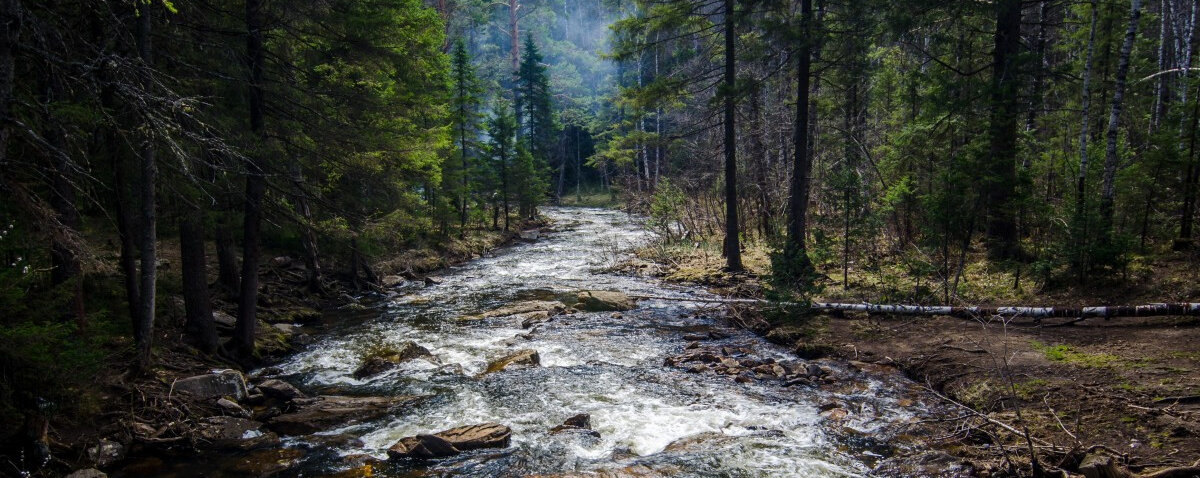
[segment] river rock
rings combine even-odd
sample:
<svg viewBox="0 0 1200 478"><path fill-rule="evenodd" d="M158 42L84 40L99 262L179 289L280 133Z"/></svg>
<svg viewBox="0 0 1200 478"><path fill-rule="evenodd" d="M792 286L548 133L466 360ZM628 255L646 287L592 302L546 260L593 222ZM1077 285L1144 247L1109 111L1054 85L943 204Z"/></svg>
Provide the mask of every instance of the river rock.
<svg viewBox="0 0 1200 478"><path fill-rule="evenodd" d="M126 450L124 446L117 442L105 439L102 439L97 445L87 448L86 453L91 463L101 468L106 467L122 460L125 456Z"/></svg>
<svg viewBox="0 0 1200 478"><path fill-rule="evenodd" d="M268 379L259 383L257 386L266 396L277 399L287 401L299 398L306 398L306 395L293 385L284 381L276 379Z"/></svg>
<svg viewBox="0 0 1200 478"><path fill-rule="evenodd" d="M67 475L63 478L107 478L106 474L96 469L92 468L78 470Z"/></svg>
<svg viewBox="0 0 1200 478"><path fill-rule="evenodd" d="M230 314L220 310L213 310L213 316L214 322L218 328L233 330L236 325L236 318Z"/></svg>
<svg viewBox="0 0 1200 478"><path fill-rule="evenodd" d="M389 275L382 278L381 282L383 286L391 288L396 287L403 284L406 280L402 277L397 275Z"/></svg>
<svg viewBox="0 0 1200 478"><path fill-rule="evenodd" d="M629 296L621 292L607 291L580 291L576 297L577 303L572 306L575 308L584 311L592 312L615 311L627 311L635 308L635 303Z"/></svg>
<svg viewBox="0 0 1200 478"><path fill-rule="evenodd" d="M428 459L452 456L465 451L486 448L503 448L508 446L511 440L511 428L495 423L486 423L449 429L430 435L420 435L403 438L388 450L388 455L391 459L414 458Z"/></svg>
<svg viewBox="0 0 1200 478"><path fill-rule="evenodd" d="M209 448L222 449L251 450L278 445L280 441L278 435L272 432L262 430L263 423L243 418L223 416L202 418L196 437Z"/></svg>
<svg viewBox="0 0 1200 478"><path fill-rule="evenodd" d="M293 400L293 404L300 408L296 411L271 418L267 423L272 429L287 435L302 435L314 433L326 429L379 418L398 408L413 406L429 398L422 396L370 397L322 396L313 398Z"/></svg>
<svg viewBox="0 0 1200 478"><path fill-rule="evenodd" d="M239 401L247 397L247 389L243 375L239 371L229 370L224 370L215 373L185 378L177 380L172 386L173 391L186 393L198 399L210 399L220 397L230 397Z"/></svg>
<svg viewBox="0 0 1200 478"><path fill-rule="evenodd" d="M554 434L571 431L580 431L598 438L601 437L599 433L591 429L590 418L590 414L582 413L571 417L564 421L564 423L549 430L549 433Z"/></svg>
<svg viewBox="0 0 1200 478"><path fill-rule="evenodd" d="M427 349L411 341L406 341L394 349L387 350L368 357L360 367L353 372L353 378L361 379L379 374L391 369L403 362L418 358L433 359L432 353Z"/></svg>
<svg viewBox="0 0 1200 478"><path fill-rule="evenodd" d="M300 464L305 452L295 448L282 448L280 449L271 449L254 452L240 458L233 466L234 470L247 476L264 477L278 476L290 470Z"/></svg>
<svg viewBox="0 0 1200 478"><path fill-rule="evenodd" d="M545 322L550 319L550 314L546 311L536 311L520 314L514 316L519 322L520 327L524 329L530 328L537 324Z"/></svg>
<svg viewBox="0 0 1200 478"><path fill-rule="evenodd" d="M537 351L530 349L523 349L504 357L489 363L484 374L489 374L512 368L538 366L540 365L540 357Z"/></svg>
<svg viewBox="0 0 1200 478"><path fill-rule="evenodd" d="M545 301L536 300L532 301L525 301L516 303L474 315L461 317L464 320L472 320L503 317L508 317L537 312L544 312L549 316L559 315L567 310L567 306L563 303L559 301Z"/></svg>
<svg viewBox="0 0 1200 478"><path fill-rule="evenodd" d="M216 403L220 407L227 413L234 416L249 418L251 413L237 403L225 398L219 398Z"/></svg>

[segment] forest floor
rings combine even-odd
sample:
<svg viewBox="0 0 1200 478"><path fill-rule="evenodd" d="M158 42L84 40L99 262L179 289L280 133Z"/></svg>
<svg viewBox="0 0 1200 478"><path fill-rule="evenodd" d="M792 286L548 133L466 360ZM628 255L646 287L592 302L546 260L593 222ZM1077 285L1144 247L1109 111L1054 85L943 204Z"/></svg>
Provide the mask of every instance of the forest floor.
<svg viewBox="0 0 1200 478"><path fill-rule="evenodd" d="M232 412L211 401L195 401L171 392L177 380L210 373L214 370L242 368L220 356L204 356L185 341L183 300L181 296L178 239L160 240L159 296L154 345L156 367L149 373L129 375L127 365L132 359L131 340L122 332L112 332L97 345L104 348L105 362L95 368L100 372L92 377L78 377L59 383L70 393L45 414L26 414L24 424L10 424L7 428L14 436L0 438L7 443L0 458L11 466L0 467L0 476L61 476L72 470L90 466L104 469L131 455L173 453L189 454L210 445L202 435L204 417L228 415ZM257 329L257 346L262 358L259 365L266 365L312 340L309 335L335 320L356 320L360 297L371 290L353 291L341 263L329 257L322 258L326 276L326 294L316 295L306 288L301 261L266 246L260 273L259 323ZM385 281L422 281L427 273L470 260L520 239L519 233L481 229L435 245L416 247L381 258L373 263L374 270ZM237 300L214 285L213 306L222 343L230 338ZM40 470L30 462L30 440L49 446L53 460ZM210 278L215 283L215 253L208 251ZM541 223L518 224L514 230L542 227ZM101 251L102 259L117 259L114 251Z"/></svg>
<svg viewBox="0 0 1200 478"><path fill-rule="evenodd" d="M1077 473L1088 453L1112 456L1114 463L1138 474L1171 467L1195 466L1200 457L1200 318L1093 319L1068 326L1017 320L874 316L859 314L797 316L741 307L733 311L742 321L771 340L794 349L802 357L828 356L895 367L930 391L930 397L951 414L917 424L913 434L928 437L928 446L959 458L980 476L1003 476L1030 469L1029 443L1036 449L1042 465ZM1028 280L1014 290L1013 274L989 269L981 257L969 258L959 289L959 305L1040 306L1117 305L1200 300L1200 280L1194 254L1170 253L1155 261L1136 259L1124 280L1073 288L1041 289ZM750 273L736 276L720 271L724 261L715 245L666 246L659 244L641 250L641 262L627 267L673 280L700 283L723 295L763 297L762 277L770 268L766 246L751 244L743 257ZM848 289L842 290L840 264L827 264L828 281L813 300L886 303L912 303L913 294L922 292L916 279L903 275L900 265L883 266L867 271L850 270Z"/></svg>

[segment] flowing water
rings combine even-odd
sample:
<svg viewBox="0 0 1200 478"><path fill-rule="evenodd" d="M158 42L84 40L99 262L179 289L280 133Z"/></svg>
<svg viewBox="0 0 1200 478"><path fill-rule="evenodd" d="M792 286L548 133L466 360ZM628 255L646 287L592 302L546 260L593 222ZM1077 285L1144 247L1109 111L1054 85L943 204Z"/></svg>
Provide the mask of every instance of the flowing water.
<svg viewBox="0 0 1200 478"><path fill-rule="evenodd" d="M386 449L403 437L483 422L496 422L513 428L512 445L506 450L482 450L443 460L403 463L375 469L375 476L518 476L575 473L617 476L650 472L665 476L855 476L867 474L882 452L889 453L884 437L894 425L911 419L895 386L862 372L837 391L770 380L739 383L724 374L698 373L664 365L664 358L682 353L690 333L716 331L721 338L706 345L751 348L757 357L794 361L787 351L727 325L709 303L643 299L635 310L619 314L582 312L560 316L529 331L510 318L459 320L464 316L522 300L541 299L582 289L622 291L630 294L711 299L702 288L662 283L658 280L603 272L635 247L651 239L635 218L617 211L561 208L544 211L558 230L530 243L514 246L439 274L436 285L403 287L374 310L378 317L325 332L317 342L267 372L313 393L352 395L429 395L431 400L387 418L320 432L327 437L353 435L357 440L322 440L320 436L285 440L287 446L308 450L302 466L293 472L315 477L349 468L344 457L366 454L386 460ZM351 377L367 349L410 340L428 348L437 361L413 360L387 373L361 380ZM480 375L489 361L518 349L534 349L540 353L541 366ZM578 433L551 434L547 431L577 413L589 413L599 439ZM821 413L821 405L833 402L851 411L835 420Z"/></svg>

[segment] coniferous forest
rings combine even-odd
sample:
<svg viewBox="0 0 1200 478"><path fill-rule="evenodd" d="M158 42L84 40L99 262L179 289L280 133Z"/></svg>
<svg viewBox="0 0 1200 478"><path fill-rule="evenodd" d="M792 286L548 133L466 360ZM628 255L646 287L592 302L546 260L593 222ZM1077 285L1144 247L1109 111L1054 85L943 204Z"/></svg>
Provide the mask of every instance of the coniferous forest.
<svg viewBox="0 0 1200 478"><path fill-rule="evenodd" d="M0 0L0 424L0 476L57 476L94 468L114 476L543 476L560 473L606 476L1194 476L1200 459L1197 198L1200 193L1200 67L1194 66L1199 2L1184 0L898 0ZM564 429L584 442L562 446Z"/></svg>

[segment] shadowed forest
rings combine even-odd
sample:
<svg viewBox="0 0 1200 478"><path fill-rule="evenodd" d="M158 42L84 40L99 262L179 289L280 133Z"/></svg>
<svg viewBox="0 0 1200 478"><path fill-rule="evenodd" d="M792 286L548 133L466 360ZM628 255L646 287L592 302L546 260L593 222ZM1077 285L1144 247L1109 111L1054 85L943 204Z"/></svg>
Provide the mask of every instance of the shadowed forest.
<svg viewBox="0 0 1200 478"><path fill-rule="evenodd" d="M420 286L438 290L450 272L578 231L615 234L626 226L599 209L629 212L652 239L637 244L569 242L600 260L631 252L604 271L696 287L688 303L719 304L721 321L755 332L804 360L828 359L844 365L773 369L776 358L722 368L740 379L836 376L847 361L889 365L932 394L905 401L945 422L946 412L980 424L927 430L910 450L891 443L886 458L935 448L964 461L906 468L902 461L860 461L861 450L823 459L849 474L916 476L953 469L967 476L1194 476L1200 453L1196 315L1200 315L1196 223L1200 176L1200 67L1194 66L1199 2L1186 0L998 0L983 2L843 0L0 0L0 412L1 476L56 476L91 467L127 477L137 457L194 457L211 450L290 450L217 438L201 418L234 416L257 423L307 411L299 396L376 398L377 389L347 391L272 370L384 311L402 299ZM516 318L523 328L559 314L639 310L633 305L589 310L592 292L574 306L521 308L522 301L560 301L564 292L515 283L455 317ZM237 470L223 476L335 476L426 472L388 453L393 464L290 458L299 468ZM410 340L407 344L375 340L353 359L357 381L418 357L440 357ZM217 369L251 372L253 383L229 392L176 395L176 382ZM777 475L768 468L694 469L612 459L624 466L612 476ZM558 468L480 460L448 471L454 476L567 472ZM684 300L663 284L648 292L639 282L615 301ZM403 400L341 406L395 410ZM297 431L280 426L269 434L312 435L331 426ZM686 341L729 340L727 332L707 332ZM342 456L382 454L368 443ZM643 455L635 438L617 444ZM693 353L666 362L708 361Z"/></svg>

